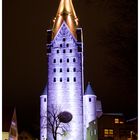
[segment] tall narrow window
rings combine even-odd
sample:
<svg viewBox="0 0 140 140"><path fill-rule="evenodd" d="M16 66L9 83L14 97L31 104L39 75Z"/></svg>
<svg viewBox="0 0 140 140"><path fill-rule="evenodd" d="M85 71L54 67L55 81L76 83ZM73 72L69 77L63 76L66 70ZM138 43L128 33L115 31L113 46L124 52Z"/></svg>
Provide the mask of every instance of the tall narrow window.
<svg viewBox="0 0 140 140"><path fill-rule="evenodd" d="M73 72L76 72L76 68L73 68Z"/></svg>
<svg viewBox="0 0 140 140"><path fill-rule="evenodd" d="M46 98L44 98L44 102L46 102Z"/></svg>
<svg viewBox="0 0 140 140"><path fill-rule="evenodd" d="M62 78L60 78L60 82L62 82Z"/></svg>
<svg viewBox="0 0 140 140"><path fill-rule="evenodd" d="M91 98L89 98L89 102L91 102Z"/></svg>
<svg viewBox="0 0 140 140"><path fill-rule="evenodd" d="M57 53L59 53L59 50L57 50Z"/></svg>
<svg viewBox="0 0 140 140"><path fill-rule="evenodd" d="M67 68L67 72L69 72L69 68Z"/></svg>
<svg viewBox="0 0 140 140"><path fill-rule="evenodd" d="M54 77L53 82L56 82L56 78L55 79Z"/></svg>
<svg viewBox="0 0 140 140"><path fill-rule="evenodd" d="M75 78L74 76L73 81L76 82L76 77Z"/></svg>
<svg viewBox="0 0 140 140"><path fill-rule="evenodd" d="M62 59L60 59L60 63L62 63Z"/></svg>
<svg viewBox="0 0 140 140"><path fill-rule="evenodd" d="M73 62L76 62L76 60L77 59L73 58Z"/></svg>
<svg viewBox="0 0 140 140"><path fill-rule="evenodd" d="M70 49L70 53L72 53L72 49Z"/></svg>
<svg viewBox="0 0 140 140"><path fill-rule="evenodd" d="M56 59L55 60L54 58L53 63L56 63Z"/></svg>
<svg viewBox="0 0 140 140"><path fill-rule="evenodd" d="M67 76L67 82L69 82L69 78Z"/></svg>
<svg viewBox="0 0 140 140"><path fill-rule="evenodd" d="M68 64L69 63L69 59L67 59Z"/></svg>
<svg viewBox="0 0 140 140"><path fill-rule="evenodd" d="M62 47L62 44L60 44L60 47Z"/></svg>
<svg viewBox="0 0 140 140"><path fill-rule="evenodd" d="M64 48L63 53L66 53L66 50Z"/></svg>
<svg viewBox="0 0 140 140"><path fill-rule="evenodd" d="M62 68L60 68L60 72L62 72Z"/></svg>
<svg viewBox="0 0 140 140"><path fill-rule="evenodd" d="M69 47L69 44L66 44L67 47Z"/></svg>
<svg viewBox="0 0 140 140"><path fill-rule="evenodd" d="M53 71L56 72L56 68L54 68Z"/></svg>
<svg viewBox="0 0 140 140"><path fill-rule="evenodd" d="M63 38L64 43L66 40L66 38Z"/></svg>

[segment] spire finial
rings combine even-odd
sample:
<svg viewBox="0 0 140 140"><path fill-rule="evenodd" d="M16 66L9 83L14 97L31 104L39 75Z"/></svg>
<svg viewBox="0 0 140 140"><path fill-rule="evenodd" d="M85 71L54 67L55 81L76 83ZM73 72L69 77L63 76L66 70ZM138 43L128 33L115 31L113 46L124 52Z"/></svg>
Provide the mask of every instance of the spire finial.
<svg viewBox="0 0 140 140"><path fill-rule="evenodd" d="M53 21L54 22L53 27L53 36L54 38L59 29L63 21L65 21L69 28L72 34L76 37L76 27L78 27L78 19L75 12L72 2L72 0L61 0L59 6L56 16Z"/></svg>

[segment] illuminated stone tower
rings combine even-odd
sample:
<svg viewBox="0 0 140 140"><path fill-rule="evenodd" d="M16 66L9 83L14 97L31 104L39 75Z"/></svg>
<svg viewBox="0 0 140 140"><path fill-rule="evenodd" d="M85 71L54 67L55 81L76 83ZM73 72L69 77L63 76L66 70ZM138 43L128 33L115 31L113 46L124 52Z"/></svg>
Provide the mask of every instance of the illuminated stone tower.
<svg viewBox="0 0 140 140"><path fill-rule="evenodd" d="M78 27L78 20L73 7L72 0L61 0L60 3L56 16L53 21L54 21L54 24L52 30L48 30L47 33L48 37L47 38L47 44L48 66L48 87L47 108L49 112L51 112L53 108L53 107L61 109L61 111L67 111L71 113L73 117L71 122L70 123L70 127L68 132L64 137L60 136L56 139L61 140L83 140L83 48L82 29ZM48 140L52 140L52 135L50 131L47 131L48 135L47 133Z"/></svg>
<svg viewBox="0 0 140 140"><path fill-rule="evenodd" d="M84 114L83 112L84 116L84 140L86 140L87 136L86 137L87 131L88 126L89 128L89 123L93 121L93 120L95 121L97 117L97 109L96 104L97 104L96 100L96 96L94 92L91 87L90 83L88 83L88 85L86 89L85 93L83 97L83 104L84 104L83 108L84 112L83 110Z"/></svg>

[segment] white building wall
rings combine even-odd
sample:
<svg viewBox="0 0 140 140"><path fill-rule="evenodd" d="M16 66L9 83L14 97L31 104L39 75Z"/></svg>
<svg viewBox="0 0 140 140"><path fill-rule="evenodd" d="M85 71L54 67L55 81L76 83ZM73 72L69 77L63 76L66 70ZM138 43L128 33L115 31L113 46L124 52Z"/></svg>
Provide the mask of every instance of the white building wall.
<svg viewBox="0 0 140 140"><path fill-rule="evenodd" d="M40 140L46 140L47 138L47 95L41 95L40 98Z"/></svg>
<svg viewBox="0 0 140 140"><path fill-rule="evenodd" d="M96 120L96 95L84 95L83 98L83 103L84 107L83 105L84 117L84 140L86 140L86 131L89 126L89 123L94 120Z"/></svg>

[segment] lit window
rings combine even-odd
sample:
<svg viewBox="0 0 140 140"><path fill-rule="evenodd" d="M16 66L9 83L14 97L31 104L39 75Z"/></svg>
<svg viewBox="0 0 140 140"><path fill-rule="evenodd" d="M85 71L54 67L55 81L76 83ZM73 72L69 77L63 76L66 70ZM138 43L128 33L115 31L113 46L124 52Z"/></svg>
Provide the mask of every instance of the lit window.
<svg viewBox="0 0 140 140"><path fill-rule="evenodd" d="M119 119L117 118L116 117L114 121L116 125L117 124L119 123Z"/></svg>
<svg viewBox="0 0 140 140"><path fill-rule="evenodd" d="M73 80L74 80L75 83L76 81L76 77L75 76Z"/></svg>
<svg viewBox="0 0 140 140"><path fill-rule="evenodd" d="M73 72L76 72L76 68L73 68Z"/></svg>
<svg viewBox="0 0 140 140"><path fill-rule="evenodd" d="M56 72L56 68L54 68L53 71Z"/></svg>
<svg viewBox="0 0 140 140"><path fill-rule="evenodd" d="M69 68L67 68L67 72L69 72Z"/></svg>
<svg viewBox="0 0 140 140"><path fill-rule="evenodd" d="M72 49L70 49L70 53L72 53Z"/></svg>
<svg viewBox="0 0 140 140"><path fill-rule="evenodd" d="M62 78L60 78L60 82L62 82Z"/></svg>
<svg viewBox="0 0 140 140"><path fill-rule="evenodd" d="M89 102L91 102L91 98L89 98Z"/></svg>
<svg viewBox="0 0 140 140"><path fill-rule="evenodd" d="M64 53L67 51L64 49L63 52Z"/></svg>
<svg viewBox="0 0 140 140"><path fill-rule="evenodd" d="M57 50L57 53L59 53L59 50Z"/></svg>
<svg viewBox="0 0 140 140"><path fill-rule="evenodd" d="M60 68L60 72L62 72L62 68Z"/></svg>
<svg viewBox="0 0 140 140"><path fill-rule="evenodd" d="M67 62L69 62L69 59L67 59Z"/></svg>
<svg viewBox="0 0 140 140"><path fill-rule="evenodd" d="M60 59L60 63L62 63L62 59Z"/></svg>
<svg viewBox="0 0 140 140"><path fill-rule="evenodd" d="M77 59L73 58L73 62L76 62L76 60Z"/></svg>
<svg viewBox="0 0 140 140"><path fill-rule="evenodd" d="M54 78L53 81L56 82L56 78Z"/></svg>
<svg viewBox="0 0 140 140"><path fill-rule="evenodd" d="M104 137L113 137L113 129L104 129Z"/></svg>
<svg viewBox="0 0 140 140"><path fill-rule="evenodd" d="M124 122L122 121L120 121L120 124L124 124Z"/></svg>
<svg viewBox="0 0 140 140"><path fill-rule="evenodd" d="M69 78L67 78L67 82L69 82Z"/></svg>
<svg viewBox="0 0 140 140"><path fill-rule="evenodd" d="M56 59L55 60L54 58L53 63L56 63Z"/></svg>

